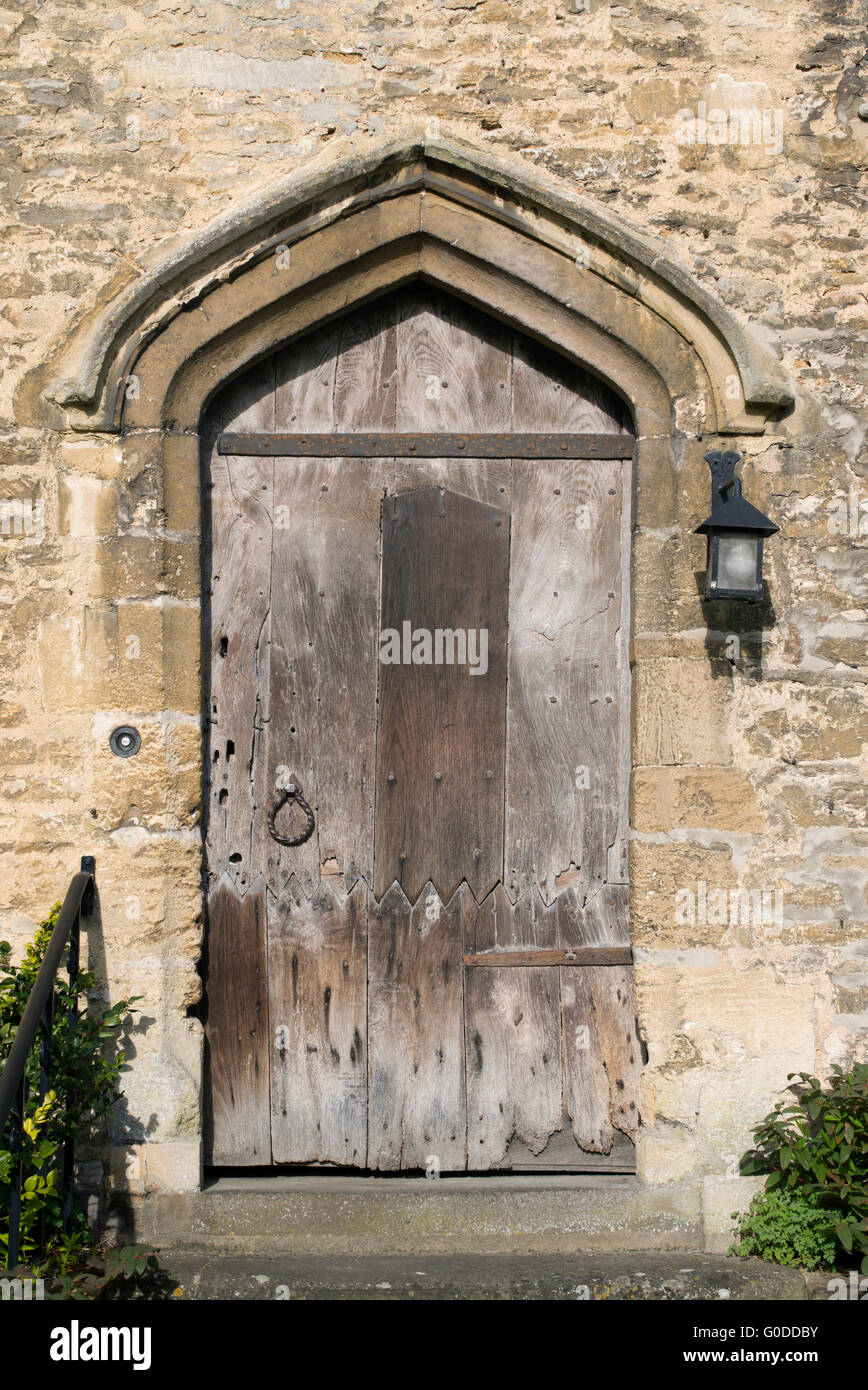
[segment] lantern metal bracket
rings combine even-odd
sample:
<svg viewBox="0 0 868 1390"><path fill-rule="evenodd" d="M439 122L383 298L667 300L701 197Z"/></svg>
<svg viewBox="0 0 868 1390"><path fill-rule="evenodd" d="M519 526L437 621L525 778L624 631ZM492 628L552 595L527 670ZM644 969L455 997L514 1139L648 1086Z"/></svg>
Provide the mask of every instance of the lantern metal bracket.
<svg viewBox="0 0 868 1390"><path fill-rule="evenodd" d="M709 466L712 481L711 500L712 513L719 504L719 500L724 497L727 490L735 480L735 468L742 458L738 452L732 451L711 450L705 453L704 457Z"/></svg>

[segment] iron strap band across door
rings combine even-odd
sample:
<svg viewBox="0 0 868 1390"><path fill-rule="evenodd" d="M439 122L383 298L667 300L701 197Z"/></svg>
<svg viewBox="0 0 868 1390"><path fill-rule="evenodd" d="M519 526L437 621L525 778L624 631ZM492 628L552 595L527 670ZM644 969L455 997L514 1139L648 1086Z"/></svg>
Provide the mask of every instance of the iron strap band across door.
<svg viewBox="0 0 868 1390"><path fill-rule="evenodd" d="M308 433L304 434L260 433L223 433L218 437L217 450L220 455L290 457L407 457L532 458L543 459L566 458L591 460L632 458L636 441L632 434L514 433Z"/></svg>
<svg viewBox="0 0 868 1390"><path fill-rule="evenodd" d="M628 946L585 946L565 949L493 950L463 956L464 966L481 967L599 966L633 965L633 950Z"/></svg>

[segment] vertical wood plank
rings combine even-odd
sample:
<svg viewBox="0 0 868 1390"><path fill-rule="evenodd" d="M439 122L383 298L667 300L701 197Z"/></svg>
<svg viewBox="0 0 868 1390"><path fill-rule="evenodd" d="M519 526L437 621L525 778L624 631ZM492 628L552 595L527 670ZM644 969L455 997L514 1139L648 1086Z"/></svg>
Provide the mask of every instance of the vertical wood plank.
<svg viewBox="0 0 868 1390"><path fill-rule="evenodd" d="M334 404L336 371L341 337L340 322L330 323L279 352L274 359L275 380L274 429L289 432L317 431L328 432L335 429Z"/></svg>
<svg viewBox="0 0 868 1390"><path fill-rule="evenodd" d="M465 1022L467 1057L468 1168L475 1171L502 1167L511 1141L516 1138L534 1154L540 1153L563 1123L563 1081L561 1051L561 1023L558 970L517 967L477 969L465 968ZM556 945L557 929L554 912L547 910L536 892L529 892L513 906L502 884L474 911L465 932L466 951L519 948L544 948Z"/></svg>
<svg viewBox="0 0 868 1390"><path fill-rule="evenodd" d="M378 672L377 647L381 504L393 467L390 459L344 459L314 475L313 488L320 487L313 503L311 523L318 528L316 589L320 602L316 625L315 662L318 675L318 744L316 781L319 810L321 863L342 874L346 889L361 875L370 886L373 880L376 719ZM394 430L396 403L396 301L390 296L341 321L333 403L335 430Z"/></svg>
<svg viewBox="0 0 868 1390"><path fill-rule="evenodd" d="M397 403L397 330L398 302L394 296L388 296L343 319L340 324L340 349L336 367L334 397L334 430L340 432L386 432L395 430Z"/></svg>
<svg viewBox="0 0 868 1390"><path fill-rule="evenodd" d="M507 431L511 428L512 400L512 337L509 329L464 304L427 286L413 286L401 292L397 301L397 374L396 429L410 431ZM434 485L508 510L511 502L511 463L506 459L395 459L394 489L398 492Z"/></svg>
<svg viewBox="0 0 868 1390"><path fill-rule="evenodd" d="M462 995L463 920L472 897L465 884L445 906L430 882L416 903L411 905L398 885L391 886L380 901L371 905L369 932L369 1009L370 1079L369 1166L378 1170L424 1169L433 1156L441 1172L463 1170L466 1162L465 1076Z"/></svg>
<svg viewBox="0 0 868 1390"><path fill-rule="evenodd" d="M626 714L621 710L619 653L621 571L620 554L621 473L619 463L567 461L557 463L514 461L507 746L506 884L513 895L536 883L549 901L563 880L580 883L586 894L595 892L606 879L608 851L618 833L620 792L620 741L626 734Z"/></svg>
<svg viewBox="0 0 868 1390"><path fill-rule="evenodd" d="M207 1134L210 1162L216 1166L254 1166L271 1162L269 1075L268 1009L266 978L266 918L264 881L258 875L243 898L238 897L233 884L224 878L211 893L208 911L208 966L205 1033L210 1105Z"/></svg>
<svg viewBox="0 0 868 1390"><path fill-rule="evenodd" d="M534 877L554 900L559 947L629 941L628 892L606 880L626 883L629 768L629 584L621 581L629 570L631 467L614 463L594 472L595 489L586 470L560 466L557 478L516 464L507 795L507 880L515 893ZM612 1152L616 1127L634 1139L638 1074L631 970L582 968L561 970L564 1089L567 1126L583 1152L604 1155ZM630 430L629 412L593 378L519 337L515 343L513 385L514 427L559 430L616 432ZM550 795L548 822L554 833L538 835L532 848L526 829L543 809L532 784L533 770ZM548 668L540 658L540 639L551 641ZM548 764L546 752L560 764Z"/></svg>
<svg viewBox="0 0 868 1390"><path fill-rule="evenodd" d="M632 968L626 967L560 969L563 1012L566 1105L576 1143L589 1152L608 1153L612 1147L616 1129L635 1142L638 1126L638 1085L641 1068L641 1050L636 1031L632 984Z"/></svg>
<svg viewBox="0 0 868 1390"><path fill-rule="evenodd" d="M319 724L316 631L320 614L319 577L314 556L320 546L317 512L321 491L329 483L311 470L307 459L280 460L275 475L275 521L272 568L270 721L266 732L264 766L265 797L271 805L279 794L279 787L291 772L299 780L304 794L317 813L317 830L303 846L283 847L272 838L264 821L260 829L260 847L266 880L272 893L278 895L294 872L308 896L313 895L320 878L319 820L314 779L318 761ZM276 360L275 429L326 431L334 428L334 387L340 340L340 325L332 323L281 353ZM289 807L282 813L278 828L284 834L296 833L302 821Z"/></svg>
<svg viewBox="0 0 868 1390"><path fill-rule="evenodd" d="M610 1087L606 1069L606 1053L597 1008L596 975L603 975L607 971L583 968L561 970L561 995L563 1015L565 1086L566 1107L576 1142L584 1150L603 1153L610 1150L614 1136L610 1107Z"/></svg>
<svg viewBox="0 0 868 1390"><path fill-rule="evenodd" d="M641 1068L641 1051L636 1033L631 967L582 968L561 970L562 1019L566 1109L577 1144L589 1153L608 1154L612 1149L616 1129L635 1142L638 1120L638 1085ZM567 889L558 896L554 905L558 931L558 946L563 949L584 945L628 944L629 938L629 887L606 884L583 904L575 889Z"/></svg>
<svg viewBox="0 0 868 1390"><path fill-rule="evenodd" d="M268 621L270 598L274 461L261 458L220 457L212 446L209 481L209 582L205 613L209 652L206 849L210 884L226 874L242 893L261 867L252 854L252 835L257 806L256 775L262 731L268 717ZM223 408L246 429L273 429L273 366L265 363L234 385Z"/></svg>
<svg viewBox="0 0 868 1390"><path fill-rule="evenodd" d="M610 1102L613 1127L635 1143L638 1135L639 1121L639 1087L643 1063L642 1047L638 1034L633 985L634 975L633 967L615 967L605 970L595 971L592 985L595 995L602 1051L610 1084Z"/></svg>
<svg viewBox="0 0 868 1390"><path fill-rule="evenodd" d="M634 460L622 460L621 465L621 532L620 553L622 581L620 591L620 621L616 653L618 688L617 700L619 711L618 736L618 820L615 840L608 852L607 879L608 884L628 885L629 881L630 783L632 771L632 740L630 641L632 619L631 566L634 505Z"/></svg>
<svg viewBox="0 0 868 1390"><path fill-rule="evenodd" d="M501 878L503 857L503 790L509 540L508 517L494 508L432 488L386 499L383 505L383 543L381 629L403 636L406 623L412 632L459 631L467 644L465 664L436 664L433 647L426 663L380 665L375 858L375 891L379 897L395 881L414 902L429 878L446 901L465 877L479 899ZM480 632L487 634L487 670L477 659L478 675L472 675L470 639L480 643Z"/></svg>
<svg viewBox="0 0 868 1390"><path fill-rule="evenodd" d="M269 936L272 1012L286 1011L288 985L298 993L287 1050L274 1057L274 1142L277 1161L327 1161L364 1167L367 1152L366 883L360 884L341 905L340 894L373 874L373 808L377 664L376 649L381 471L364 460L286 460L277 481L272 667L274 674L266 776L275 791L279 768L296 773L315 811L317 830L305 846L285 849L269 838L264 850L269 882L278 895L270 898ZM383 428L394 418L393 309L378 317L376 333L361 320L336 325L282 355L275 409L279 428L322 430L356 428L380 408ZM320 942L319 953L309 948L312 938ZM324 865L332 881L321 880Z"/></svg>
<svg viewBox="0 0 868 1390"><path fill-rule="evenodd" d="M316 888L323 863L341 874L348 890L361 874L370 883L373 871L373 817L376 717L378 587L380 500L391 466L388 460L297 459L280 461L275 493L274 606L272 621L272 712L266 760L272 797L280 767L296 773L316 814L317 830L305 846L284 849L267 836L263 844L269 886L278 893L294 871L309 896ZM359 418L381 409L384 427L394 415L394 309L387 308L377 317L378 332L361 319L336 325L287 351L280 362L276 409L279 428L322 430L357 427ZM288 811L281 824L292 825Z"/></svg>
<svg viewBox="0 0 868 1390"><path fill-rule="evenodd" d="M253 1166L271 1162L267 996L265 887L252 852L253 825L257 811L256 776L263 725L267 721L268 667L267 625L269 609L274 464L263 459L220 457L214 447L218 431L230 423L252 430L273 428L273 364L265 362L230 386L210 420L207 490L208 536L205 564L209 579L204 613L209 657L207 705L205 846L209 893L207 905L206 1051L209 1073L207 1139L210 1161L217 1166Z"/></svg>
<svg viewBox="0 0 868 1390"><path fill-rule="evenodd" d="M519 431L590 433L632 433L632 426L627 408L611 389L590 373L521 335L513 338L513 428Z"/></svg>
<svg viewBox="0 0 868 1390"><path fill-rule="evenodd" d="M512 343L510 329L462 303L428 287L412 287L401 294L397 330L398 376L396 427L399 431L477 431L506 432L511 428Z"/></svg>
<svg viewBox="0 0 868 1390"><path fill-rule="evenodd" d="M272 1064L271 1101L273 1158L276 1163L331 1163L342 1166L366 1167L367 1157L366 939L368 910L367 885L361 882L346 896L331 881L323 880L309 901L293 877L278 899L269 899L268 964Z"/></svg>
<svg viewBox="0 0 868 1390"><path fill-rule="evenodd" d="M553 908L557 923L557 944L560 950L583 946L629 945L629 889L627 885L605 884L585 900L582 892L573 887L564 887L554 901Z"/></svg>
<svg viewBox="0 0 868 1390"><path fill-rule="evenodd" d="M324 864L341 875L348 890L360 875L371 882L373 869L380 501L384 485L366 460L286 459L277 480L273 587L271 720L268 731L266 757L272 798L280 767L296 774L315 813L317 829L305 846L282 848L265 832L263 849L269 886L278 893L294 872L309 896L315 890ZM283 811L277 827L294 825L290 811Z"/></svg>

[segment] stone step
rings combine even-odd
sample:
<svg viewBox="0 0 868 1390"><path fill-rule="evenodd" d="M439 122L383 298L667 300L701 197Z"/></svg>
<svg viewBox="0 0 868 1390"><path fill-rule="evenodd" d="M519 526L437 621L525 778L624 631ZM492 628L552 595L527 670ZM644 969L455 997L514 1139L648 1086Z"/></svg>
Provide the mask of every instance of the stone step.
<svg viewBox="0 0 868 1390"><path fill-rule="evenodd" d="M280 1259L169 1250L161 1260L177 1291L172 1296L190 1300L415 1300L695 1301L806 1300L806 1280L800 1272L749 1260L737 1260L715 1255L649 1252L550 1255L354 1256L287 1256Z"/></svg>
<svg viewBox="0 0 868 1390"><path fill-rule="evenodd" d="M703 1249L699 1193L695 1189L641 1186L633 1177L510 1176L492 1178L342 1177L333 1176L224 1178L193 1194L155 1194L141 1199L117 1198L113 1222L122 1237L179 1249L279 1255L470 1254L509 1252L574 1252Z"/></svg>

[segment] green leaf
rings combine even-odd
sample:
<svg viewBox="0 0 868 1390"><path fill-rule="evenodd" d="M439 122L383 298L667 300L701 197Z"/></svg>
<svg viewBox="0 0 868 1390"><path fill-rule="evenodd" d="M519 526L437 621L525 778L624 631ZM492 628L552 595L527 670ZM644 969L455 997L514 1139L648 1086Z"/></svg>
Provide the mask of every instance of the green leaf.
<svg viewBox="0 0 868 1390"><path fill-rule="evenodd" d="M51 1252L62 1235L62 1175L56 1155L65 1139L75 1140L100 1122L118 1098L117 1084L126 1061L118 1045L119 1035L130 1016L132 1000L118 1000L106 1013L113 1026L100 1035L99 1020L88 1013L86 994L96 985L93 973L80 971L71 985L65 978L58 978L52 1040L52 1091L38 1104L39 1067L36 1049L30 1055L25 1072L31 1094L22 1120L25 1139L22 1155L22 1255L32 1265L45 1263L53 1270L60 1255ZM9 949L0 942L0 1064L8 1053L60 911L56 905L25 948L23 962L12 966ZM0 1242L8 1246L8 1186L14 1164L10 1152L0 1144ZM69 1032L69 1010L75 1006L79 1017L75 1033ZM87 1229L83 1215L75 1213L75 1231Z"/></svg>
<svg viewBox="0 0 868 1390"><path fill-rule="evenodd" d="M835 1235L848 1253L852 1252L853 1246L853 1233L848 1225L841 1222L835 1225Z"/></svg>

